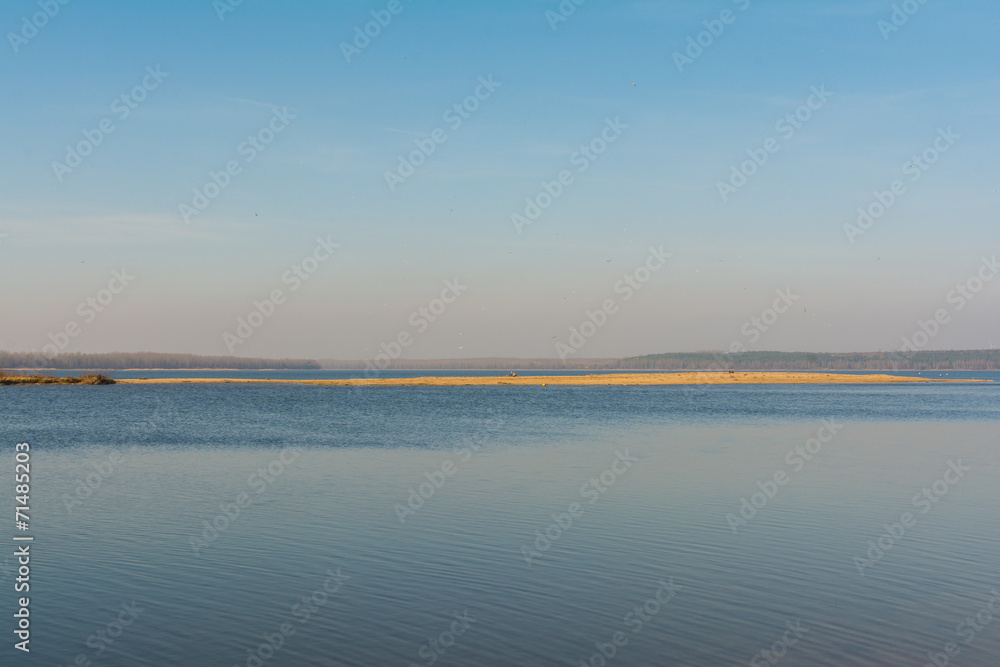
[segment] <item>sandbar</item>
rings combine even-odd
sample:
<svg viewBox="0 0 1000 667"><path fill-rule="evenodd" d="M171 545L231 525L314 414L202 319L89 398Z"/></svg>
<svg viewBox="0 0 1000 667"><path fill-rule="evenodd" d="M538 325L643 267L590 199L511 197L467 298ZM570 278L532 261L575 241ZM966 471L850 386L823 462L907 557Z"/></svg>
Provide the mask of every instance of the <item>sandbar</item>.
<svg viewBox="0 0 1000 667"><path fill-rule="evenodd" d="M115 383L124 384L225 383L275 383L341 386L503 386L594 385L615 386L718 384L878 384L923 382L984 382L989 380L930 378L881 374L854 375L850 374L799 372L688 372L673 373L651 372L615 373L617 374L500 376L459 376L391 378L311 379L184 378L117 379Z"/></svg>

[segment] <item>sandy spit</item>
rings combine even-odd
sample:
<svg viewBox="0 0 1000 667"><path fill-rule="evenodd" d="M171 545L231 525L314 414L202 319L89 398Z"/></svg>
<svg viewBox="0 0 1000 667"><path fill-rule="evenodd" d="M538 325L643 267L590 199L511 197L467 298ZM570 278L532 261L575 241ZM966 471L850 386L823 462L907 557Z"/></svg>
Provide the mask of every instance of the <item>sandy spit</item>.
<svg viewBox="0 0 1000 667"><path fill-rule="evenodd" d="M439 377L334 379L326 380L284 380L262 379L191 378L116 379L118 384L229 383L282 383L345 386L501 386L586 385L678 385L701 384L843 384L929 382L978 382L983 380L934 379L918 377L907 377L882 374L858 375L797 372L689 372L685 373L635 373L582 375Z"/></svg>

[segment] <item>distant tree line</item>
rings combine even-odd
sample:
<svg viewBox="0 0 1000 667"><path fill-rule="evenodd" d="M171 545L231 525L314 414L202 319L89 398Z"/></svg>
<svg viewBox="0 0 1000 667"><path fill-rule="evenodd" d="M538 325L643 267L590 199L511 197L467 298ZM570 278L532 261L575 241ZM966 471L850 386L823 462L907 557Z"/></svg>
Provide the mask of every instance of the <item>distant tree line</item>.
<svg viewBox="0 0 1000 667"><path fill-rule="evenodd" d="M962 351L923 351L906 354L890 352L845 353L767 352L743 352L736 354L724 354L720 352L670 353L615 359L533 359L499 358L420 360L395 359L384 370L726 370L865 370L1000 370L1000 350L966 350ZM159 369L314 370L326 369L363 370L368 364L364 361L252 358L145 352L88 354L81 353L63 354L50 358L40 354L0 351L0 369L54 369L79 370Z"/></svg>
<svg viewBox="0 0 1000 667"><path fill-rule="evenodd" d="M377 367L382 370L544 370L563 369L567 370L602 369L612 368L617 361L613 359L582 359L561 361L557 359L490 358L450 359L399 359L391 360L388 365ZM332 370L354 370L372 368L371 362L351 360L319 360L322 368Z"/></svg>
<svg viewBox="0 0 1000 667"><path fill-rule="evenodd" d="M693 370L716 369L751 370L1000 370L1000 350L966 350L962 351L922 351L904 354L892 352L844 353L766 352L743 352L736 354L706 353L685 353L657 354L621 359L616 362L616 368L640 370Z"/></svg>
<svg viewBox="0 0 1000 667"><path fill-rule="evenodd" d="M185 369L228 369L251 370L263 369L294 370L315 370L321 368L316 361L299 359L276 359L158 353L151 352L86 354L82 353L62 354L51 357L36 353L29 353L0 351L0 369L23 369L27 368L81 370L160 369L176 370Z"/></svg>
<svg viewBox="0 0 1000 667"><path fill-rule="evenodd" d="M394 359L384 370L695 370L920 370L1000 370L1000 350L970 350L966 351L925 351L903 354L891 352L851 353L760 352L744 352L737 354L724 354L720 352L676 353L657 354L619 359L526 359L504 358L450 359L427 360L415 359ZM366 368L366 363L361 361L320 360L321 366L326 369L353 370Z"/></svg>

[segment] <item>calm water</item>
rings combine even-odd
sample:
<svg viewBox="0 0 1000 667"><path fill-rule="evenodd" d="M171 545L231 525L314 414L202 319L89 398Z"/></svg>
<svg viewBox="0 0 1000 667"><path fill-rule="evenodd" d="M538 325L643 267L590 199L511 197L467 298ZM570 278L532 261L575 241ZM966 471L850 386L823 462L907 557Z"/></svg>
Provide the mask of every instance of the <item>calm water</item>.
<svg viewBox="0 0 1000 667"><path fill-rule="evenodd" d="M923 665L955 641L953 665L997 667L999 662L1000 602L1000 484L1000 384L874 386L337 388L312 386L182 385L0 388L0 433L10 469L16 441L32 445L31 656L13 650L10 613L5 611L3 665L391 665L655 665L773 664L788 665ZM13 558L0 561L4 611L13 609Z"/></svg>

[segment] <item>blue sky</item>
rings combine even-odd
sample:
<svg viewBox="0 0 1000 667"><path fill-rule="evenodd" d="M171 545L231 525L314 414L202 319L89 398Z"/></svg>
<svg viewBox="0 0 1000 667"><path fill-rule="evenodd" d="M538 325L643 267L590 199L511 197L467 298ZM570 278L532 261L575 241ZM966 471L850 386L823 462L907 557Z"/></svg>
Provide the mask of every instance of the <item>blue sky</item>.
<svg viewBox="0 0 1000 667"><path fill-rule="evenodd" d="M618 308L572 356L597 357L728 348L830 351L896 349L941 307L952 315L923 348L981 348L1000 343L1000 280L988 282L959 310L946 297L1000 249L997 220L1000 5L928 0L891 31L891 1L584 2L558 23L559 2L436 2L416 0L361 2L244 2L221 15L211 0L150 3L68 1L33 32L23 24L42 10L37 1L11 0L0 11L2 108L0 183L0 349L39 350L56 338L64 351L157 351L353 359L372 358L381 344L411 333L406 357L551 356L610 297ZM202 212L185 220L180 209L233 160L240 170ZM573 179L533 223L517 230L511 220L566 170ZM614 286L645 263L651 245L672 255L628 301ZM871 227L853 236L844 229L898 179L905 189ZM771 138L778 149L723 201L718 185ZM315 251L318 236L340 245L294 292L286 273ZM456 278L467 288L420 332L410 319ZM796 304L752 340L745 326L771 306L779 289L793 292ZM98 295L123 267L136 277L90 320L78 305ZM419 142L435 148L393 191L385 179ZM276 289L286 298L247 337L236 326ZM244 142L269 126L277 108L286 121L250 162ZM57 166L87 133L102 140L71 172ZM388 23L347 61L343 47L376 18ZM591 160L577 151L597 139L615 118L620 132ZM679 71L674 56L700 35L705 47ZM790 136L776 124L797 111L808 117ZM456 128L444 112L464 103L473 108ZM937 160L924 170L909 165L927 149ZM814 87L833 95L803 112ZM934 140L951 129L946 151L933 155ZM123 94L136 107L123 115Z"/></svg>

